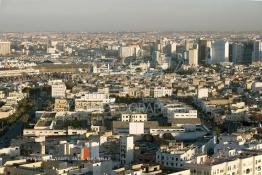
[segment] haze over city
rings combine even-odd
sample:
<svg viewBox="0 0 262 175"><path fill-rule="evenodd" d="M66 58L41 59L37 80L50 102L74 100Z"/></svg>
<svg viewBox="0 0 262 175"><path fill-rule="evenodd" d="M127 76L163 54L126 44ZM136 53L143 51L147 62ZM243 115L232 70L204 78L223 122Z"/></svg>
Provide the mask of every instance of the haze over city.
<svg viewBox="0 0 262 175"><path fill-rule="evenodd" d="M262 0L0 0L0 175L223 175L262 175L262 5Z"/></svg>
<svg viewBox="0 0 262 175"><path fill-rule="evenodd" d="M90 32L127 31L257 31L262 29L261 15L262 15L262 1L238 0L2 0L0 11L0 31L4 32L9 31L19 32L28 31L55 31Z"/></svg>

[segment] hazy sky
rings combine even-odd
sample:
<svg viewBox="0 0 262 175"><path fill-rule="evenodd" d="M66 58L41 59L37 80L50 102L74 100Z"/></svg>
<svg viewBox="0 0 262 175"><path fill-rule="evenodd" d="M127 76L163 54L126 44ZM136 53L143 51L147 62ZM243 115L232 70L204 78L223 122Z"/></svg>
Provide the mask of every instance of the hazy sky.
<svg viewBox="0 0 262 175"><path fill-rule="evenodd" d="M246 30L250 31L258 30L262 31L262 1L238 0L0 0L0 31L74 31L78 32L123 31L214 31L242 31Z"/></svg>

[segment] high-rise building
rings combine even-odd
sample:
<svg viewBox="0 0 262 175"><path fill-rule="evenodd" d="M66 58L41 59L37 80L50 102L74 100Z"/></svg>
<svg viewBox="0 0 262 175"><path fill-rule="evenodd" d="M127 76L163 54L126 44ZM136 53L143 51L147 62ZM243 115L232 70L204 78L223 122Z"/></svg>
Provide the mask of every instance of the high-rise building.
<svg viewBox="0 0 262 175"><path fill-rule="evenodd" d="M231 62L233 62L235 64L251 64L252 62L253 43L252 43L248 41L247 42L235 43L232 44L232 58Z"/></svg>
<svg viewBox="0 0 262 175"><path fill-rule="evenodd" d="M256 41L254 42L253 53L253 57L252 62L261 62L262 60L262 41Z"/></svg>
<svg viewBox="0 0 262 175"><path fill-rule="evenodd" d="M11 52L11 43L9 42L0 42L0 56L5 56L10 54Z"/></svg>
<svg viewBox="0 0 262 175"><path fill-rule="evenodd" d="M253 49L254 45L253 47L253 42L247 41L243 43L244 45L244 50L243 55L244 53L243 59L241 64L251 64L252 62Z"/></svg>
<svg viewBox="0 0 262 175"><path fill-rule="evenodd" d="M244 45L241 43L233 43L232 46L232 62L235 64L237 64L241 62L242 59L243 61L244 51Z"/></svg>
<svg viewBox="0 0 262 175"><path fill-rule="evenodd" d="M133 56L135 56L135 52L136 54L135 48L134 48L130 46L123 46L119 48L119 55L121 58L125 58Z"/></svg>
<svg viewBox="0 0 262 175"><path fill-rule="evenodd" d="M152 57L152 62L154 66L159 66L163 68L164 69L166 69L170 67L171 65L171 57L169 57L165 54L158 51L154 51L156 52L153 52Z"/></svg>
<svg viewBox="0 0 262 175"><path fill-rule="evenodd" d="M188 61L189 65L194 66L198 66L198 50L196 49L190 49L188 52Z"/></svg>
<svg viewBox="0 0 262 175"><path fill-rule="evenodd" d="M211 58L212 50L212 42L209 40L204 40L200 39L198 45L198 63L201 64L207 64L208 60Z"/></svg>
<svg viewBox="0 0 262 175"><path fill-rule="evenodd" d="M169 55L172 55L176 53L176 48L177 44L174 42L170 42L170 43L166 45L165 49L165 53Z"/></svg>
<svg viewBox="0 0 262 175"><path fill-rule="evenodd" d="M120 140L120 163L123 165L129 165L133 162L134 158L134 140L133 136L130 136L126 137L121 137Z"/></svg>
<svg viewBox="0 0 262 175"><path fill-rule="evenodd" d="M217 40L219 41L214 41L212 45L212 50L211 59L208 60L208 63L211 64L217 64L223 62L229 62L229 42L221 40Z"/></svg>
<svg viewBox="0 0 262 175"><path fill-rule="evenodd" d="M192 40L186 40L185 43L185 47L186 51L190 51L189 50L194 48L194 41Z"/></svg>

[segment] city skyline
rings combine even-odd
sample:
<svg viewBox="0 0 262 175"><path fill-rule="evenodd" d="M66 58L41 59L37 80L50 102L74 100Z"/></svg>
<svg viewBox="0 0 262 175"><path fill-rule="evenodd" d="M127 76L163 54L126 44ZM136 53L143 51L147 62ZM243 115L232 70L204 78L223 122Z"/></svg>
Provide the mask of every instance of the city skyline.
<svg viewBox="0 0 262 175"><path fill-rule="evenodd" d="M165 0L165 2L158 0L107 0L109 1L101 0L79 0L75 1L65 0L47 0L43 1L39 0L2 0L0 10L0 32L39 32L50 31L73 32L102 32L135 31L262 31L262 25L260 18L262 5L261 1L239 0L200 0L196 1L190 0Z"/></svg>

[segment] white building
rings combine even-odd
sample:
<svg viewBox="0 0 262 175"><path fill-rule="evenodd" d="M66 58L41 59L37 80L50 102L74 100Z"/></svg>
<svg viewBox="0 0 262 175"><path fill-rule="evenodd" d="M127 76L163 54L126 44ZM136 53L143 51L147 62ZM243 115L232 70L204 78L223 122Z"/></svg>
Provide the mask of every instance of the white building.
<svg viewBox="0 0 262 175"><path fill-rule="evenodd" d="M186 51L190 51L189 50L194 48L194 41L192 40L187 40L186 39L185 44Z"/></svg>
<svg viewBox="0 0 262 175"><path fill-rule="evenodd" d="M109 103L114 101L114 99L110 99L109 96L109 94L103 93L85 93L82 97L81 95L81 99L93 102L98 102Z"/></svg>
<svg viewBox="0 0 262 175"><path fill-rule="evenodd" d="M196 119L198 117L197 110L188 109L188 107L178 106L165 106L167 107L163 107L163 112L165 116L167 116L169 122L172 123L173 120L176 119Z"/></svg>
<svg viewBox="0 0 262 175"><path fill-rule="evenodd" d="M121 114L121 121L137 122L142 122L147 121L147 114L139 113L125 113Z"/></svg>
<svg viewBox="0 0 262 175"><path fill-rule="evenodd" d="M125 58L133 56L136 56L138 54L139 48L140 47L134 46L123 46L119 48L119 54L120 58Z"/></svg>
<svg viewBox="0 0 262 175"><path fill-rule="evenodd" d="M11 52L11 43L9 42L0 42L0 56L5 56L10 54Z"/></svg>
<svg viewBox="0 0 262 175"><path fill-rule="evenodd" d="M170 96L172 95L172 89L170 89L163 87L157 87L155 88L151 91L152 95L152 97L157 98L161 97Z"/></svg>
<svg viewBox="0 0 262 175"><path fill-rule="evenodd" d="M208 98L208 88L200 88L198 89L198 93L197 96L198 94L198 99L207 98Z"/></svg>
<svg viewBox="0 0 262 175"><path fill-rule="evenodd" d="M126 137L121 137L120 140L120 163L123 165L129 165L133 162L134 158L134 140L133 136L130 136Z"/></svg>
<svg viewBox="0 0 262 175"><path fill-rule="evenodd" d="M176 119L177 118L181 118L179 119L184 118L197 118L197 110L191 110L183 109L181 110L177 110L172 112L169 116L170 116Z"/></svg>
<svg viewBox="0 0 262 175"><path fill-rule="evenodd" d="M115 100L115 98L109 98L109 94L105 93L99 93L95 92L97 93L86 93L82 95L80 95L80 97L75 99L75 111L79 111L94 112L103 112L104 110L104 105L108 103L113 103Z"/></svg>
<svg viewBox="0 0 262 175"><path fill-rule="evenodd" d="M170 148L172 149L168 149L158 150L156 153L156 162L164 166L164 167L177 168L182 168L185 164L186 161L191 160L196 153L196 149L194 148L184 148L178 149L180 148L174 149Z"/></svg>
<svg viewBox="0 0 262 175"><path fill-rule="evenodd" d="M229 42L225 41L221 40L223 41L214 41L212 45L212 53L210 61L209 59L208 62L210 64L218 64L222 62L228 62L229 60Z"/></svg>
<svg viewBox="0 0 262 175"><path fill-rule="evenodd" d="M175 54L176 52L177 43L175 42L170 41L170 43L168 45L168 51L167 49L168 54Z"/></svg>
<svg viewBox="0 0 262 175"><path fill-rule="evenodd" d="M142 122L130 122L129 125L129 134L132 135L141 135L145 133L144 130L144 123Z"/></svg>
<svg viewBox="0 0 262 175"><path fill-rule="evenodd" d="M103 103L100 101L97 102L85 100L86 99L75 99L75 111L80 112L80 111L89 112L103 112L104 110L104 103Z"/></svg>
<svg viewBox="0 0 262 175"><path fill-rule="evenodd" d="M198 66L198 49L190 49L188 52L188 62L190 66Z"/></svg>
<svg viewBox="0 0 262 175"><path fill-rule="evenodd" d="M64 98L65 96L66 91L66 87L64 83L62 82L58 83L52 84L52 98Z"/></svg>
<svg viewBox="0 0 262 175"><path fill-rule="evenodd" d="M252 85L252 91L255 92L262 91L262 82L254 82Z"/></svg>
<svg viewBox="0 0 262 175"><path fill-rule="evenodd" d="M134 164L136 165L132 165L130 168L124 167L123 167L113 170L112 175L161 175L159 174L168 175L190 175L190 170L188 169L179 169L173 170L173 171L169 169L165 170L162 170L160 165L156 164L157 165L145 164Z"/></svg>
<svg viewBox="0 0 262 175"><path fill-rule="evenodd" d="M91 174L98 175L104 175L111 174L112 168L112 161L110 160L105 160L101 161L90 161L83 164L83 169L82 167L81 172L77 173L72 173L75 175Z"/></svg>
<svg viewBox="0 0 262 175"><path fill-rule="evenodd" d="M261 165L262 167L262 157L261 153L257 152L252 153L246 152L244 152L240 155L238 155L230 157L224 157L222 154L220 157L216 158L206 156L206 155L198 157L186 165L186 167L190 169L191 173L191 175L241 175L257 175L261 174L262 170Z"/></svg>
<svg viewBox="0 0 262 175"><path fill-rule="evenodd" d="M152 56L152 59L155 66L158 66L165 70L166 69L168 69L171 65L171 57L169 57L165 54L160 52L161 51L155 51Z"/></svg>
<svg viewBox="0 0 262 175"><path fill-rule="evenodd" d="M0 149L0 155L8 155L13 157L18 156L20 156L20 147L6 147L8 148L4 148Z"/></svg>

